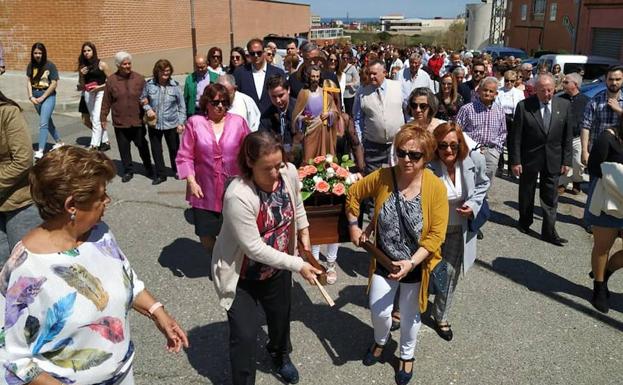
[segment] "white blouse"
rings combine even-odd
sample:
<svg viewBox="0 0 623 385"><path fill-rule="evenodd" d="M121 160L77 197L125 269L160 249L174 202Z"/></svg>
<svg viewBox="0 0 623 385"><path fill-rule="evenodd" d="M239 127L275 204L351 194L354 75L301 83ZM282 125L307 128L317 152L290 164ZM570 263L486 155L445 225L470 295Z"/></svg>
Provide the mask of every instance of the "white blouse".
<svg viewBox="0 0 623 385"><path fill-rule="evenodd" d="M495 103L501 106L505 114L514 114L515 108L519 102L525 99L524 92L514 87L509 90L505 88L498 90L498 95L496 98Z"/></svg>
<svg viewBox="0 0 623 385"><path fill-rule="evenodd" d="M458 160L455 164L455 181L453 182L449 175L448 170L445 164L441 161L442 170L443 174L441 178L446 188L449 202L449 218L448 225L461 225L462 221L461 218L456 209L462 207L464 202L462 180L461 176L462 174L461 166Z"/></svg>

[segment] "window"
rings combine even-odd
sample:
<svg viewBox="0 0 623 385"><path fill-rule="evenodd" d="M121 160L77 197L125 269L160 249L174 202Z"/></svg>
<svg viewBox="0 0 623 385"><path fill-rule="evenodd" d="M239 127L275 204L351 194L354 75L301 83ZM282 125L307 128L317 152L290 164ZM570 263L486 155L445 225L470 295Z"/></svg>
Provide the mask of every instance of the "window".
<svg viewBox="0 0 623 385"><path fill-rule="evenodd" d="M534 0L533 11L533 15L535 20L543 20L546 8L546 0Z"/></svg>
<svg viewBox="0 0 623 385"><path fill-rule="evenodd" d="M521 19L522 21L526 21L527 19L527 15L528 5L526 4L521 4Z"/></svg>
<svg viewBox="0 0 623 385"><path fill-rule="evenodd" d="M549 21L556 21L557 11L557 3L552 3L550 6L550 10Z"/></svg>

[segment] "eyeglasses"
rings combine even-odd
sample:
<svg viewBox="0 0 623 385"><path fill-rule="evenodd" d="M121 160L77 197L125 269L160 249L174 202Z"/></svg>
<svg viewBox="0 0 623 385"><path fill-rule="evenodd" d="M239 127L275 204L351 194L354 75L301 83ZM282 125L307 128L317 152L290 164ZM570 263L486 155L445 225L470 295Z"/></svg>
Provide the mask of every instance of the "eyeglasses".
<svg viewBox="0 0 623 385"><path fill-rule="evenodd" d="M258 57L263 56L261 55L265 52L263 51L249 51L249 55L252 56Z"/></svg>
<svg viewBox="0 0 623 385"><path fill-rule="evenodd" d="M242 58L242 57L237 55L233 55L229 58L231 58L231 60L241 60Z"/></svg>
<svg viewBox="0 0 623 385"><path fill-rule="evenodd" d="M410 160L416 161L416 162L420 160L425 155L421 152L417 151L408 151L397 148L396 151L396 155L397 157L402 159L408 156Z"/></svg>
<svg viewBox="0 0 623 385"><path fill-rule="evenodd" d="M339 60L336 58L330 58L329 61L332 62L336 62Z"/></svg>
<svg viewBox="0 0 623 385"><path fill-rule="evenodd" d="M439 144L438 142L438 148L441 150L445 150L449 148L454 152L456 152L459 148L459 143L455 142L448 143L444 142L440 142Z"/></svg>
<svg viewBox="0 0 623 385"><path fill-rule="evenodd" d="M212 100L208 102L214 107L223 106L221 107L228 108L230 104L225 100L220 99L218 100Z"/></svg>
<svg viewBox="0 0 623 385"><path fill-rule="evenodd" d="M271 52L266 52L266 55L269 56L273 56L273 53Z"/></svg>
<svg viewBox="0 0 623 385"><path fill-rule="evenodd" d="M430 106L426 103L422 103L410 102L409 105L411 109L416 110L419 108L421 111L426 111L429 107Z"/></svg>
<svg viewBox="0 0 623 385"><path fill-rule="evenodd" d="M471 71L474 73L472 74L484 74L485 72L486 71L476 70Z"/></svg>
<svg viewBox="0 0 623 385"><path fill-rule="evenodd" d="M506 82L514 82L518 79L505 79Z"/></svg>

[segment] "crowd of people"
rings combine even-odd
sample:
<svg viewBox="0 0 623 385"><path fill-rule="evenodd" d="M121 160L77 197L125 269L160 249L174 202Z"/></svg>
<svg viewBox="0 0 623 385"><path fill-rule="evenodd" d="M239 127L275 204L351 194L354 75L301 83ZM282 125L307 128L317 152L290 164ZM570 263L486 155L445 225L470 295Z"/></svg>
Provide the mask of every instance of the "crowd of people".
<svg viewBox="0 0 623 385"><path fill-rule="evenodd" d="M128 312L130 307L152 318L167 340L168 350L177 352L189 345L184 330L145 289L101 217L110 201L105 187L115 174L114 164L103 152L110 150L108 114L111 118L121 160L121 181L127 183L135 176L130 143L137 147L146 174L156 186L171 177L185 181L196 234L212 261L212 280L221 305L227 312L232 383L255 384L257 334L261 324L261 305L268 325L268 351L282 380L297 384L300 375L290 359L291 273L298 273L312 284L324 273L328 284L336 284L339 243L327 244L324 267L299 255L320 259L321 245L312 245L297 167L317 157L352 155L352 181L344 206L351 241L357 246L374 243L368 285L373 341L361 361L368 367L381 361L392 331L400 329L400 362L395 375L396 384L408 384L412 377L417 336L430 295L435 296L430 314L440 338L451 341L450 309L461 273L466 273L477 258L477 241L486 237L480 229L490 214L487 195L496 177L518 178L519 232L532 234L535 190L538 184L543 218L540 239L560 247L569 242L555 230L559 195L588 193L584 219L594 238L590 275L594 281L592 305L601 312L609 312L608 279L623 266L623 251L609 253L623 226L623 204L619 195L623 178L623 66L612 66L605 76L606 90L591 99L581 94L582 74L541 67L534 76L532 66L514 57L497 58L436 47L397 48L386 44L340 45L291 42L282 58L275 44L252 38L245 47L232 48L228 67L218 46L194 58L194 70L181 85L172 78L175 69L168 59L157 60L149 79L132 70L132 54L122 51L114 55L115 72L99 59L93 42L83 43L77 66L84 124L92 130L88 149L64 145L52 119L59 74L42 43L33 44L26 74L28 95L40 117L37 150L33 153L26 124L17 104L0 93L0 248L4 338L0 347L5 383L67 384L71 383L132 384L133 346L129 335ZM165 167L162 138L168 146L170 171ZM48 134L56 141L46 155ZM88 361L77 354L88 351Z"/></svg>

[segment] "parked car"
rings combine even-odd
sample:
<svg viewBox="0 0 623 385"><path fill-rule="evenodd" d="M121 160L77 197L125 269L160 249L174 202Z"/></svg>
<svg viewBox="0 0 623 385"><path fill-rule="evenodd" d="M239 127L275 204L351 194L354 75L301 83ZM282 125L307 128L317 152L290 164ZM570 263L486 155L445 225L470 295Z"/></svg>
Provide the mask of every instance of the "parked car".
<svg viewBox="0 0 623 385"><path fill-rule="evenodd" d="M487 46L481 51L491 55L494 60L498 57L504 57L513 56L516 58L521 58L522 60L528 58L528 56L526 52L520 49L508 47L500 46Z"/></svg>
<svg viewBox="0 0 623 385"><path fill-rule="evenodd" d="M597 80L589 83L584 83L579 89L581 93L592 99L594 97L601 92L605 90L607 86L604 80L604 77L602 77ZM558 96L562 95L565 91L562 91L556 94Z"/></svg>
<svg viewBox="0 0 623 385"><path fill-rule="evenodd" d="M547 54L549 55L544 55L539 58L537 66L546 65L550 72L555 64L559 64L563 73L566 74L574 72L582 74L584 82L591 82L601 77L606 74L608 68L613 65L619 64L618 60L612 58L599 56L571 55L557 55Z"/></svg>
<svg viewBox="0 0 623 385"><path fill-rule="evenodd" d="M269 34L263 38L264 47L270 42L274 42L277 46L277 53L283 57L285 57L287 53L286 49L288 44L293 41L297 43L297 48L300 48L303 43L307 42L307 39L300 37L280 36L273 34Z"/></svg>

